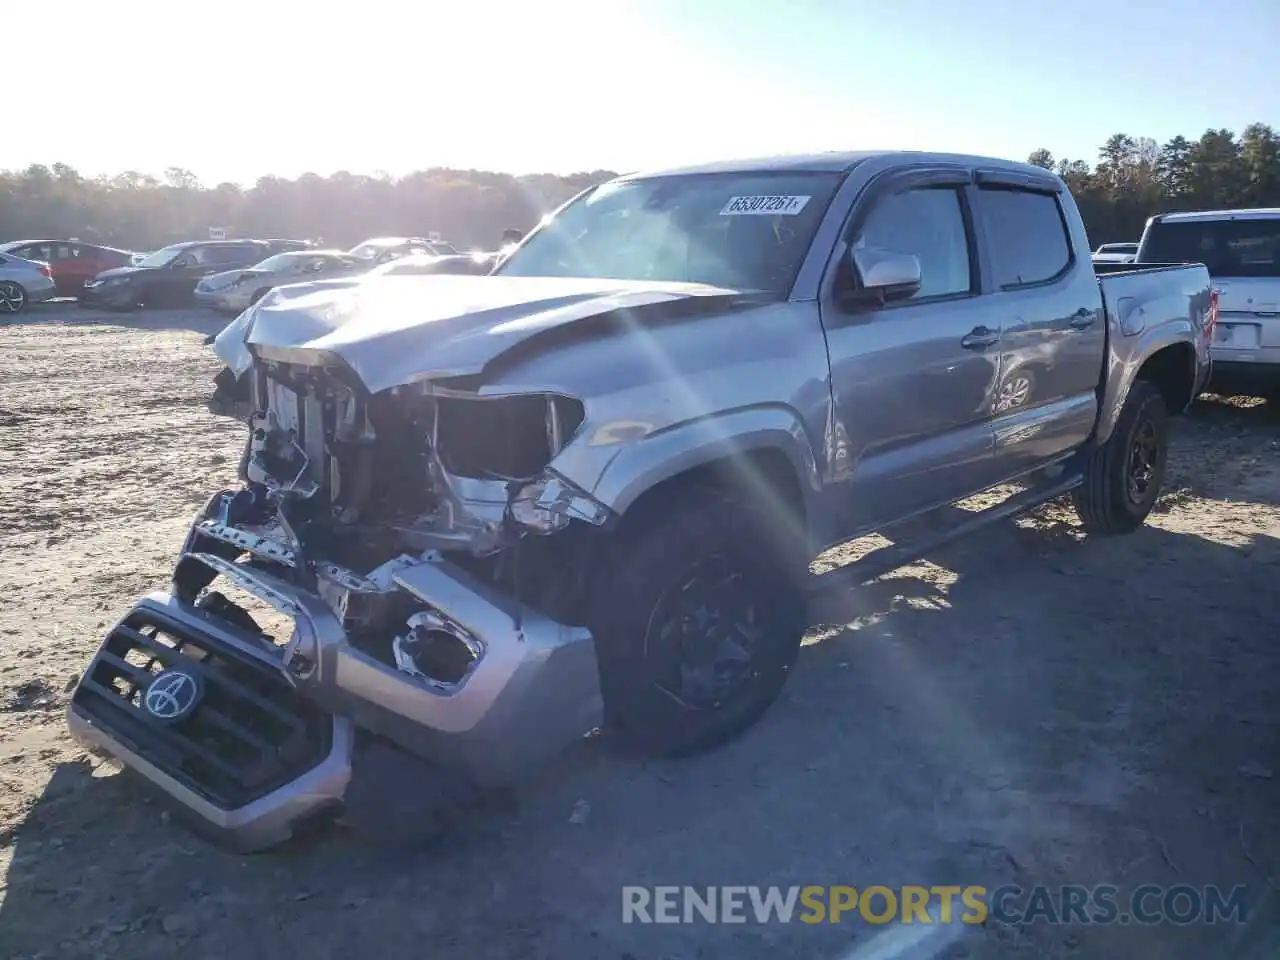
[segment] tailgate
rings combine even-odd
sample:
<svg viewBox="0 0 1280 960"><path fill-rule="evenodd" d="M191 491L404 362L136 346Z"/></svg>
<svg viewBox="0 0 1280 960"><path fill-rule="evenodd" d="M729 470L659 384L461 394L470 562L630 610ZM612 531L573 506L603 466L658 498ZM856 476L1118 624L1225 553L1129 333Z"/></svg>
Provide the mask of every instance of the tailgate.
<svg viewBox="0 0 1280 960"><path fill-rule="evenodd" d="M1280 347L1280 278L1225 278L1214 282L1219 294L1219 322L1214 341L1215 349L1256 349L1260 347Z"/></svg>

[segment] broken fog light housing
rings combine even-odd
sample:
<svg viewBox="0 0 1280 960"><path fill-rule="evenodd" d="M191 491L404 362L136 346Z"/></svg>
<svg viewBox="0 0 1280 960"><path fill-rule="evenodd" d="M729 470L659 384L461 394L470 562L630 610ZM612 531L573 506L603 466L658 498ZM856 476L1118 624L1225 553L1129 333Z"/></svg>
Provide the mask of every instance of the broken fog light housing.
<svg viewBox="0 0 1280 960"><path fill-rule="evenodd" d="M408 618L409 633L395 637L392 644L395 663L399 670L441 689L455 689L467 679L485 652L483 643L460 625L432 611L423 611Z"/></svg>
<svg viewBox="0 0 1280 960"><path fill-rule="evenodd" d="M607 508L581 490L554 474L549 473L521 489L510 505L511 515L516 522L533 531L545 534L553 533L566 527L571 519L579 519L595 525L603 523L607 516Z"/></svg>

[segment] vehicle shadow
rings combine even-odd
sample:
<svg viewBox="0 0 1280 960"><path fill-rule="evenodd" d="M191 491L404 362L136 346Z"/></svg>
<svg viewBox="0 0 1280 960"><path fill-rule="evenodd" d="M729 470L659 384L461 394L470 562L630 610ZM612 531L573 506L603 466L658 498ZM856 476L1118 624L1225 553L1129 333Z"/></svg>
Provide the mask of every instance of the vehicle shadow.
<svg viewBox="0 0 1280 960"><path fill-rule="evenodd" d="M16 833L0 920L0 955L156 957L416 955L430 942L432 957L831 957L875 931L866 924L624 925L623 885L985 884L1247 884L1251 897L1266 888L1256 865L1280 863L1272 783L1238 772L1275 761L1280 665L1274 637L1280 541L1261 536L1246 550L1149 526L1128 537L1098 540L1006 521L937 552L928 559L814 610L815 631L780 702L750 734L696 760L644 762L592 739L521 790L511 812L481 817L434 850L387 852L342 834L253 858L219 853L165 817L126 777L95 777L85 763L62 765ZM966 930L960 949L975 958L1020 945L1034 955L1218 956L1230 929L1200 926L1011 928L993 922Z"/></svg>
<svg viewBox="0 0 1280 960"><path fill-rule="evenodd" d="M0 321L6 327L29 325L55 325L73 327L118 327L142 330L185 330L205 335L215 334L225 327L233 318L196 306L168 309L141 309L129 312L118 312L92 308L82 308L73 300L59 300L35 305L15 316L5 317Z"/></svg>

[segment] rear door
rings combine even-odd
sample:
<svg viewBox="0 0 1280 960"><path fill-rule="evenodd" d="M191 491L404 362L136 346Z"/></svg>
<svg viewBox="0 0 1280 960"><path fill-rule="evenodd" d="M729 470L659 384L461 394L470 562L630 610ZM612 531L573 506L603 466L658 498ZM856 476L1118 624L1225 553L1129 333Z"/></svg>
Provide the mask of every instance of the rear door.
<svg viewBox="0 0 1280 960"><path fill-rule="evenodd" d="M1106 346L1106 332L1100 292L1089 259L1074 252L1086 250L1083 226L1057 180L1022 184L1018 175L1003 178L994 173L979 177L974 203L993 289L988 305L1001 331L998 380L992 408L997 460L1007 478L1070 454L1088 439L1098 414L1098 393Z"/></svg>
<svg viewBox="0 0 1280 960"><path fill-rule="evenodd" d="M53 270L59 294L66 296L77 296L83 288L85 281L92 278L99 270L106 269L99 257L100 250L94 246L75 242L56 243Z"/></svg>

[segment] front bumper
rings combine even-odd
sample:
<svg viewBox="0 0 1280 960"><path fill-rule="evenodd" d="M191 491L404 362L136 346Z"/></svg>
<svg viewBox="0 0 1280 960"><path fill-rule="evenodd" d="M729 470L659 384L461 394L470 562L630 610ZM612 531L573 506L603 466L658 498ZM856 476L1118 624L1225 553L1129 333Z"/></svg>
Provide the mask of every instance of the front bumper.
<svg viewBox="0 0 1280 960"><path fill-rule="evenodd" d="M239 312L235 307L226 291L217 290L209 291L197 289L194 293L194 298L197 305L221 313Z"/></svg>
<svg viewBox="0 0 1280 960"><path fill-rule="evenodd" d="M137 293L132 283L121 283L119 284L103 284L91 287L86 285L83 289L78 299L81 305L106 308L126 308L132 306L136 301Z"/></svg>
<svg viewBox="0 0 1280 960"><path fill-rule="evenodd" d="M285 840L300 823L340 804L352 773L353 727L376 733L440 767L440 776L460 775L485 786L510 784L599 725L603 714L592 638L586 629L566 626L518 604L437 555L405 559L390 576L389 588L406 596L416 608L460 627L478 640L483 651L462 681L445 688L413 675L354 645L329 602L285 578L226 560L226 551L204 552L214 543L201 517L188 538L182 562L208 565L230 582L264 600L293 620L293 631L286 645L272 644L169 592L145 597L106 637L80 681L69 708L70 729L82 743L106 751L147 778L234 849L257 849ZM198 750L180 742L184 728L154 723L142 704L146 685L159 670L175 666L208 675L205 689L220 688L215 672L226 662L253 673L256 694L278 697L290 714L309 719L310 741L289 751L257 731L251 770L280 775L241 783L236 742L220 715L239 717L236 698L227 693L210 707L201 701L187 720ZM143 643L151 627L211 654L193 662L172 650ZM246 532L237 546L262 558L278 548ZM323 564L329 585L339 581L366 591L372 582L335 573ZM130 644L159 659L155 664L123 663ZM309 742L320 737L312 711L325 716L324 744ZM220 526L218 543L227 546L234 529ZM218 728L208 743L199 739L208 721ZM111 689L123 674L123 691Z"/></svg>

